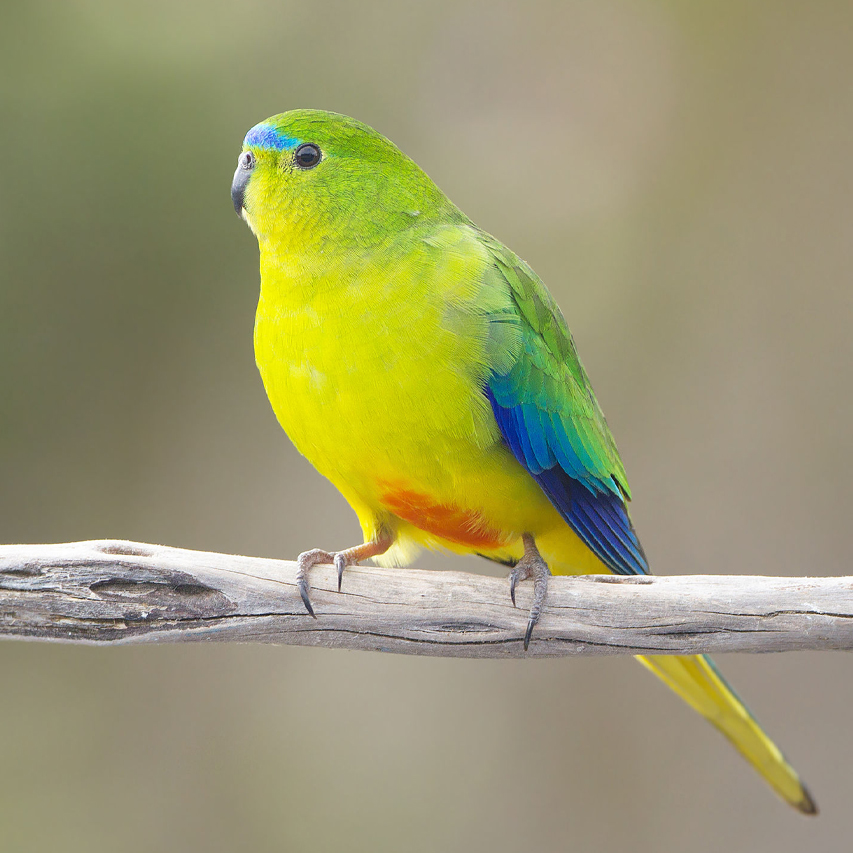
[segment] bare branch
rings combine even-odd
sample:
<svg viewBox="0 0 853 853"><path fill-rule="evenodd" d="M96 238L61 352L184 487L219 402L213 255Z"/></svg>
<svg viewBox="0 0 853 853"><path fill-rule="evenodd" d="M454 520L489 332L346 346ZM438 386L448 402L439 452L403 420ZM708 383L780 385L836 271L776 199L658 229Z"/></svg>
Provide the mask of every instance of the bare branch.
<svg viewBox="0 0 853 853"><path fill-rule="evenodd" d="M853 578L777 578L740 576L617 577L612 575L551 578L548 601L527 653L521 649L531 592L526 583L518 589L518 609L511 607L507 579L451 572L357 567L346 570L342 593L337 593L334 569L322 565L311 572L316 621L305 613L295 586L296 567L294 562L193 551L121 541L92 541L67 544L0 546L0 637L99 644L204 641L262 642L374 650L426 655L487 658L560 656L573 654L746 652L853 649Z"/></svg>

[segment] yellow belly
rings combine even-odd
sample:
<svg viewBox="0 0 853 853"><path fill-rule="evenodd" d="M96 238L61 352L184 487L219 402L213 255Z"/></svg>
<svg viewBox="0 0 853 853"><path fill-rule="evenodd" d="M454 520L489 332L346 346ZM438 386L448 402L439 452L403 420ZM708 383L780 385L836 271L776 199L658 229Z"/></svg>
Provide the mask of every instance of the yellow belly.
<svg viewBox="0 0 853 853"><path fill-rule="evenodd" d="M503 444L488 401L481 391L487 372L484 351L486 333L472 316L463 336L447 320L447 303L434 288L420 287L414 277L409 294L402 293L399 279L394 284L394 309L385 304L383 281L365 276L356 287L350 281L300 289L298 270L291 280L278 269L265 273L262 264L262 287L255 327L256 360L276 417L299 451L338 488L357 513L366 539L385 529L398 538L386 561L405 564L423 546L482 553L505 559L520 557L522 532L532 532L554 571L607 571L567 526L530 475Z"/></svg>

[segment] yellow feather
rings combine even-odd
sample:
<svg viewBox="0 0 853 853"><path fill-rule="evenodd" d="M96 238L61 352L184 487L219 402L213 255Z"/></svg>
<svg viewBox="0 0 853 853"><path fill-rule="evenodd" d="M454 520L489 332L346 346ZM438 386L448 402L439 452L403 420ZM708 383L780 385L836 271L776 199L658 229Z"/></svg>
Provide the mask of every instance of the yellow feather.
<svg viewBox="0 0 853 853"><path fill-rule="evenodd" d="M726 736L744 757L783 799L806 814L817 814L817 807L795 771L778 748L767 736L742 702L722 678L706 657L663 656L638 656L637 660L665 682L678 695Z"/></svg>

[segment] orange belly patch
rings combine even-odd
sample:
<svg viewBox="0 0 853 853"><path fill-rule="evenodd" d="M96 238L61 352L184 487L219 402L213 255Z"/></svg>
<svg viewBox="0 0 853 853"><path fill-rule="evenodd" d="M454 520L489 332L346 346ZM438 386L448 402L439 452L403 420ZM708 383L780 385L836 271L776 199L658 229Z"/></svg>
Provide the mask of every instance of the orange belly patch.
<svg viewBox="0 0 853 853"><path fill-rule="evenodd" d="M462 509L456 506L436 503L429 496L423 495L406 488L395 487L384 493L381 498L382 504L397 516L418 528L451 542L475 548L495 549L507 545L508 537L500 532L486 526L480 514L475 511Z"/></svg>

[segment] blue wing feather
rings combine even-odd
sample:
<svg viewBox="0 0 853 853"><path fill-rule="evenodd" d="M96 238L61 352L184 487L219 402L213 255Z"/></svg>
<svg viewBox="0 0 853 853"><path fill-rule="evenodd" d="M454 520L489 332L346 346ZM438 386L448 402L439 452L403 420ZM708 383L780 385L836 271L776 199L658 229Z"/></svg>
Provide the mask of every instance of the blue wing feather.
<svg viewBox="0 0 853 853"><path fill-rule="evenodd" d="M490 322L487 346L489 373L484 379L484 392L489 401L503 439L521 465L532 475L559 513L585 543L613 572L624 574L647 574L648 565L626 509L630 494L623 465L560 310L537 276L527 265L491 236L477 230L474 234L490 260L483 269L482 287L489 298L483 305Z"/></svg>
<svg viewBox="0 0 853 853"><path fill-rule="evenodd" d="M550 425L550 421L546 424L547 414L540 411L535 405L525 405L524 410L524 419L530 438L531 444L539 469L544 470L551 468L556 464L554 456L548 444L547 438Z"/></svg>
<svg viewBox="0 0 853 853"><path fill-rule="evenodd" d="M504 404L510 402L507 384L495 375L485 391L503 438L519 462L531 473L553 505L588 547L614 572L620 574L647 574L649 570L643 550L629 518L624 498L613 479L605 480L591 476L575 449L576 444L583 446L578 437L573 443L557 416L543 411L528 403ZM498 387L503 402L498 402L493 386Z"/></svg>

